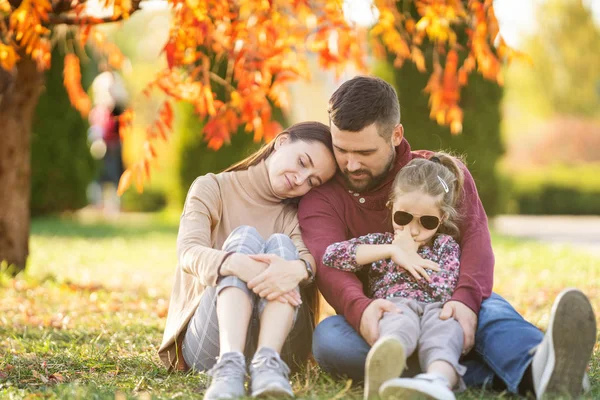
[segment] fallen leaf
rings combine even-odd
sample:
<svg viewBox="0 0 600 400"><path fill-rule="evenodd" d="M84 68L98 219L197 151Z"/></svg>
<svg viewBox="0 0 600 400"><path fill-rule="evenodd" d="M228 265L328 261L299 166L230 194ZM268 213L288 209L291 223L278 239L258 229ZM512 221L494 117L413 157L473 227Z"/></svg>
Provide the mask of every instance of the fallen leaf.
<svg viewBox="0 0 600 400"><path fill-rule="evenodd" d="M49 382L48 378L34 370L32 370L32 375L36 378L40 380L45 384L46 384Z"/></svg>
<svg viewBox="0 0 600 400"><path fill-rule="evenodd" d="M48 379L53 382L58 383L64 382L65 378L59 373L55 373L48 376Z"/></svg>

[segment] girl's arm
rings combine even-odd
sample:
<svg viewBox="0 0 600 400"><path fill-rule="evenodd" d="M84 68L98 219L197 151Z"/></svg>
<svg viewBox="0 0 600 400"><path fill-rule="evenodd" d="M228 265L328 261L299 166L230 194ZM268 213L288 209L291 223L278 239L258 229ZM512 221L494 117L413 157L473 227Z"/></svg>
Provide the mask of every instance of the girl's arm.
<svg viewBox="0 0 600 400"><path fill-rule="evenodd" d="M341 242L334 243L328 246L323 257L323 263L329 267L351 272L357 272L361 270L365 264L369 264L382 259L389 258L392 245L390 244L393 238L391 234L376 233L367 235Z"/></svg>
<svg viewBox="0 0 600 400"><path fill-rule="evenodd" d="M355 259L357 264L361 265L368 264L381 260L391 258L394 256L397 251L397 246L390 244L361 244L356 246L356 250Z"/></svg>
<svg viewBox="0 0 600 400"><path fill-rule="evenodd" d="M438 237L434 246L434 253L436 253L438 261L440 267L440 271L434 272L430 275L430 287L433 298L444 303L448 301L451 297L456 288L459 276L460 264L460 248L458 243L450 236L445 235Z"/></svg>

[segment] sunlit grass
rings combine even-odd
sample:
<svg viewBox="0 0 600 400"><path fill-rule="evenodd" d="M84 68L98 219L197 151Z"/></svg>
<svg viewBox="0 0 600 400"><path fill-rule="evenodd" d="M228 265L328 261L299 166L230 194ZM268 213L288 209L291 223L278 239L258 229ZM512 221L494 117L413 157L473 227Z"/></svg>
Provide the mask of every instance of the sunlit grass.
<svg viewBox="0 0 600 400"><path fill-rule="evenodd" d="M104 222L96 220L44 219L34 221L29 268L27 274L16 279L0 278L0 398L40 397L45 398L201 398L206 378L196 374L168 374L155 354L161 339L175 263L175 245L178 218L130 216L117 222ZM496 236L493 242L496 256L495 291L507 298L528 320L543 328L547 325L547 313L556 294L564 287L577 286L590 296L596 310L600 310L599 276L600 256L584 253L568 246L554 246ZM335 381L312 366L308 371L294 377L294 388L299 398L362 398L361 388L344 381ZM600 398L600 355L597 349L590 372L593 388L589 398ZM472 390L459 397L465 399L499 398L502 394Z"/></svg>

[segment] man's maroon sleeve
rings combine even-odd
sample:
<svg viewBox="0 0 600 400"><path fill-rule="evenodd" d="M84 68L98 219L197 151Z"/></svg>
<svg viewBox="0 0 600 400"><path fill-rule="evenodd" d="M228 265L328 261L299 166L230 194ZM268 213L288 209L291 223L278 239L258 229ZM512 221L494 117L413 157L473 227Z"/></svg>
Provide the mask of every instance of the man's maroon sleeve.
<svg viewBox="0 0 600 400"><path fill-rule="evenodd" d="M460 245L461 249L461 264L457 287L453 295L452 300L460 301L477 313L479 312L482 301L491 295L493 284L494 258L486 213L478 195L475 183L468 169L464 166L463 170L465 175L463 197L458 210L462 218L458 225L461 235Z"/></svg>
<svg viewBox="0 0 600 400"><path fill-rule="evenodd" d="M328 303L332 306L337 313L343 315L356 331L360 333L360 321L365 308L373 301L364 294L362 283L354 273L343 271L325 266L322 261L326 248L331 244L342 241L347 240L347 232L345 220L338 214L337 210L343 210L341 203L337 208L332 197L328 196L325 190L312 190L300 200L298 216L304 242L316 261L317 266L316 275L316 281L319 289Z"/></svg>

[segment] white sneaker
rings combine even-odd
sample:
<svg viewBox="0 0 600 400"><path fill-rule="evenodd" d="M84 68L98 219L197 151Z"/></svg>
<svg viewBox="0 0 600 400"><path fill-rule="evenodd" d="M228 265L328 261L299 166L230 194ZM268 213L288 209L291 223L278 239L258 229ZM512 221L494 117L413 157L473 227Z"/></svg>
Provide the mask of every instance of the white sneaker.
<svg viewBox="0 0 600 400"><path fill-rule="evenodd" d="M435 374L429 373L427 374L420 374L412 378L400 378L389 380L382 385L379 392L380 398L383 400L393 399L402 400L455 400L455 395L449 387L448 382L443 376Z"/></svg>
<svg viewBox="0 0 600 400"><path fill-rule="evenodd" d="M405 349L401 342L396 338L391 336L387 336L379 339L370 350L367 356L365 366L364 400L371 400L377 398L380 387L383 383L391 379L400 377L405 367L406 361Z"/></svg>
<svg viewBox="0 0 600 400"><path fill-rule="evenodd" d="M559 294L553 305L547 331L542 341L536 350L532 362L532 374L535 393L538 400L549 394L557 395L566 394L573 398L577 398L583 394L586 369L591 357L596 338L596 324L594 312L588 298L580 291L576 289L566 289Z"/></svg>

